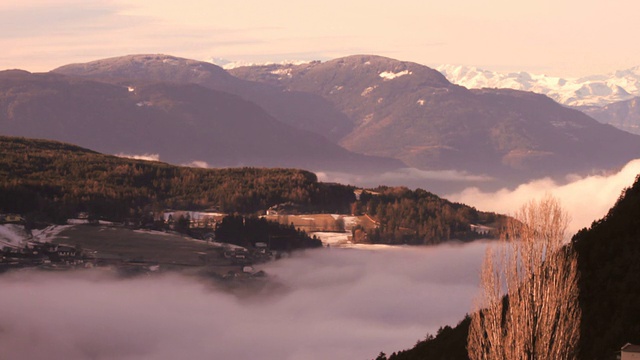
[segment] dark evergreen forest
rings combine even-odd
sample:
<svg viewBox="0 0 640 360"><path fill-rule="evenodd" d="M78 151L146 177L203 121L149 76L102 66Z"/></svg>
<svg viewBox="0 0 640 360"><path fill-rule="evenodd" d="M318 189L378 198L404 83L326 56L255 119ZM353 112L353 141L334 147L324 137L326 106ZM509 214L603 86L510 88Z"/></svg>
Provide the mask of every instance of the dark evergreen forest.
<svg viewBox="0 0 640 360"><path fill-rule="evenodd" d="M349 187L319 183L315 174L303 170L246 168L208 169L172 166L164 163L127 159L105 155L71 145L50 141L0 137L0 211L21 213L55 221L63 221L82 211L94 216L117 221L139 217L168 208L198 210L213 208L230 213L250 213L266 209L272 205L288 201L300 204L309 211L328 212L346 212L354 200L353 189Z"/></svg>

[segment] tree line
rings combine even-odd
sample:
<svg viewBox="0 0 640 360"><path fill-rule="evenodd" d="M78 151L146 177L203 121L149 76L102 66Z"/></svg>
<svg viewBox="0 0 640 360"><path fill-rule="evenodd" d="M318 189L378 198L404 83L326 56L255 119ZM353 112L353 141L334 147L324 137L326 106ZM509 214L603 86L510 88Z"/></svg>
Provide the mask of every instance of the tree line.
<svg viewBox="0 0 640 360"><path fill-rule="evenodd" d="M117 221L144 216L151 212L159 212L167 208L196 210L213 209L229 213L251 213L265 209L275 204L289 202L300 204L308 211L329 212L348 212L350 204L354 199L353 188L345 186L319 183L315 174L304 170L288 169L233 168L225 169L205 169L173 166L164 163L120 158L101 154L74 146L58 142L17 138L0 137L0 211L30 214L41 219L62 222L80 212Z"/></svg>
<svg viewBox="0 0 640 360"><path fill-rule="evenodd" d="M233 214L258 214L276 204L293 203L304 213L367 214L377 225L366 229L367 241L376 243L399 244L434 244L453 239L468 240L488 236L473 231L470 224L485 224L498 227L503 217L495 214L482 212L466 205L450 202L424 190L412 190L402 187L381 187L363 192L358 201L354 194L355 187L318 182L316 175L305 170L246 168L206 169L174 166L165 163L128 159L105 155L96 152L60 142L0 136L0 212L11 212L25 215L32 222L62 223L80 213L87 213L90 218L124 222L146 219L167 209L176 209L196 211L212 210Z"/></svg>
<svg viewBox="0 0 640 360"><path fill-rule="evenodd" d="M297 229L292 225L286 225L253 216L249 217L238 215L231 215L224 218L215 230L216 240L245 247L255 247L257 243L263 243L267 245L269 249L279 251L289 251L302 248L322 247L322 242L318 239L310 236L303 231Z"/></svg>
<svg viewBox="0 0 640 360"><path fill-rule="evenodd" d="M430 192L421 189L411 190L405 187L390 187L382 186L362 193L359 200L353 204L352 209L357 214L367 214L379 222L379 226L368 233L369 241L375 243L400 244L436 244L453 239L462 240L470 240L495 236L496 232L488 234L482 234L471 229L471 224L479 224L490 225L497 230L506 218L500 215L493 213L479 211L472 207L443 199Z"/></svg>

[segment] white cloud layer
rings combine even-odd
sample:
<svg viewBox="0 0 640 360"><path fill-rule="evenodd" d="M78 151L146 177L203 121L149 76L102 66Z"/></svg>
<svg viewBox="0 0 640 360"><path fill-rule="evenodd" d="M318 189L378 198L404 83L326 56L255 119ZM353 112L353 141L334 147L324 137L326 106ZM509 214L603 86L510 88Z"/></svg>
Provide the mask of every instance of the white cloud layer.
<svg viewBox="0 0 640 360"><path fill-rule="evenodd" d="M38 273L24 272L0 276L0 348L7 359L206 359L366 359L375 357L379 351L392 352L413 346L415 341L447 324L455 324L468 312L477 289L477 274L486 244L478 242L465 245L449 245L426 248L396 248L383 251L340 249L310 251L266 266L266 270L279 285L259 295L239 298L217 290L199 280L176 275L119 280L95 273Z"/></svg>
<svg viewBox="0 0 640 360"><path fill-rule="evenodd" d="M545 195L550 194L558 198L563 206L569 213L572 219L568 229L571 234L584 227L588 227L594 221L602 218L615 203L623 190L633 184L635 179L640 173L640 159L629 162L622 170L612 175L606 176L591 176L577 179L565 185L559 185L549 179L543 179L520 185L513 190L503 189L496 192L483 192L475 188L469 188L460 193L445 195L447 199L467 204L484 211L492 211L505 214L512 214L527 202L533 199L539 199Z"/></svg>

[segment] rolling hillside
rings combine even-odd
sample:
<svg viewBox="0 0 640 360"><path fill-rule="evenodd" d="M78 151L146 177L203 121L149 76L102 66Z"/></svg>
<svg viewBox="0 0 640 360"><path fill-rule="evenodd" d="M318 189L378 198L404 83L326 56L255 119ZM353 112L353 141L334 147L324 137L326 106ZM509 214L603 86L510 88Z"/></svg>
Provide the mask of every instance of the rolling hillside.
<svg viewBox="0 0 640 360"><path fill-rule="evenodd" d="M274 119L258 106L235 95L206 88L193 84L159 83L140 83L112 84L51 73L35 74L22 71L0 71L0 134L57 140L69 142L110 154L153 154L161 160L175 164L195 164L215 167L246 166L307 168L311 170L366 171L392 170L403 166L400 161L359 155L348 151L330 142L320 135L294 128Z"/></svg>
<svg viewBox="0 0 640 360"><path fill-rule="evenodd" d="M578 111L563 107L546 96L521 91L502 89L471 90L452 84L439 72L422 65L375 56L359 55L319 63L242 67L231 70L232 74L244 79L263 82L289 90L309 92L322 96L350 118L354 131L337 139L345 148L359 153L397 158L412 166L423 169L453 169L493 175L519 181L545 176L561 177L570 173L584 174L599 170L616 168L640 155L640 138L598 122Z"/></svg>

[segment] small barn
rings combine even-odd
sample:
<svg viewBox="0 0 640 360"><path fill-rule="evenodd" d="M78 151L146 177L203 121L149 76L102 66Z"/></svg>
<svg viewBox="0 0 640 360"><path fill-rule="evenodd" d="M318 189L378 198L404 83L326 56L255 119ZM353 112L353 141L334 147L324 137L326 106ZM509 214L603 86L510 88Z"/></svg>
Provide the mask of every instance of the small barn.
<svg viewBox="0 0 640 360"><path fill-rule="evenodd" d="M621 348L621 352L620 359L623 360L640 360L640 345L636 345L628 343Z"/></svg>

